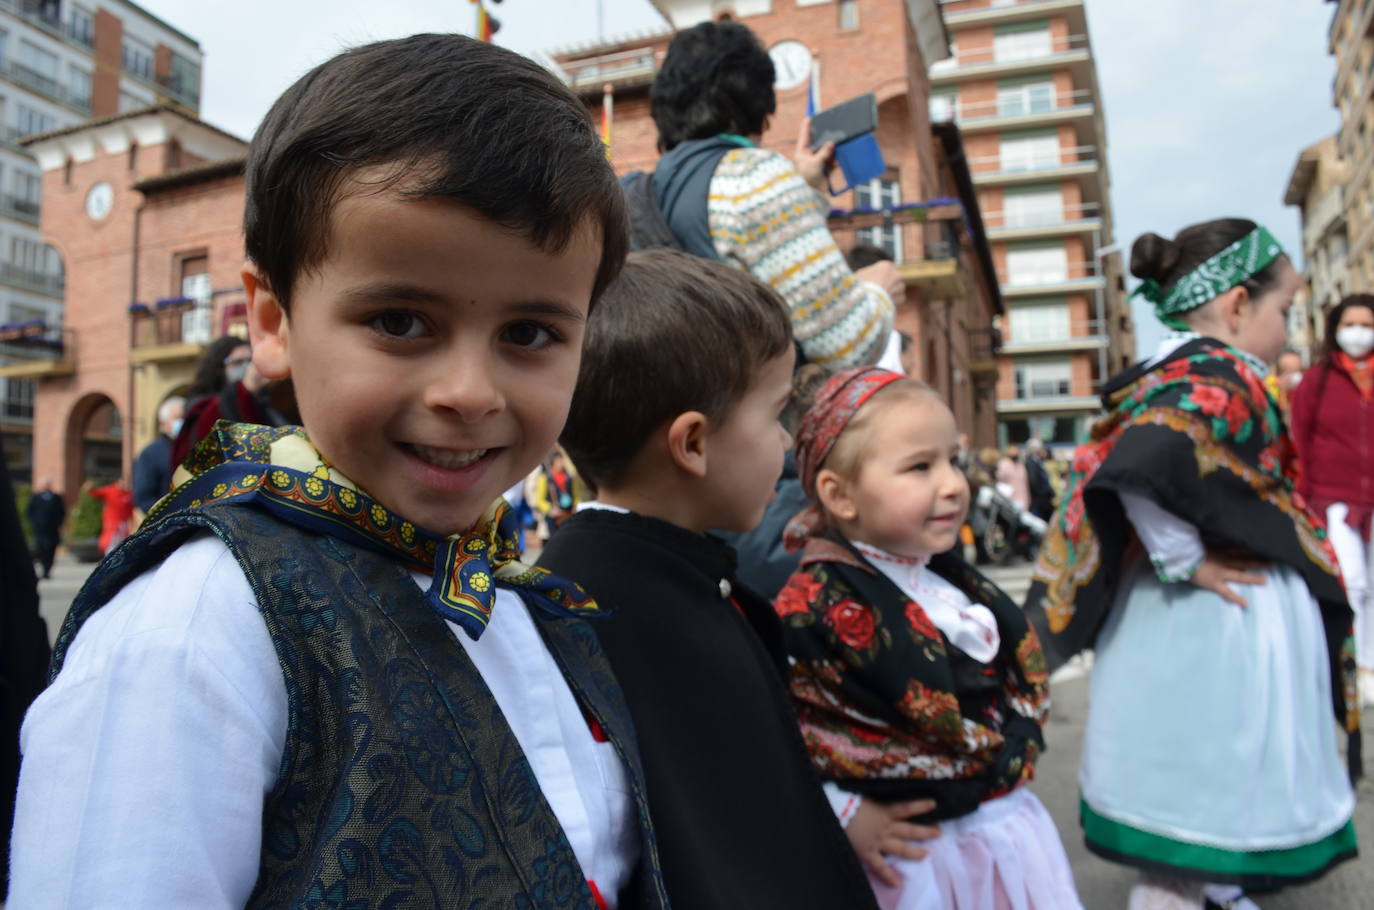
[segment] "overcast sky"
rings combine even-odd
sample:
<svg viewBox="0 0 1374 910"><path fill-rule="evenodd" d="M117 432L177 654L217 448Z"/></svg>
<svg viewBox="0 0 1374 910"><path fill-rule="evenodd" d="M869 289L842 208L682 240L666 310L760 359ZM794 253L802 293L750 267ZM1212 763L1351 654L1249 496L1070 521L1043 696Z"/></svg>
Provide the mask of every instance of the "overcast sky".
<svg viewBox="0 0 1374 910"><path fill-rule="evenodd" d="M1222 216L1250 217L1269 226L1289 250L1301 256L1297 211L1281 204L1287 180L1300 149L1337 129L1338 118L1330 102L1334 64L1325 46L1333 5L1309 0L1257 3L1251 0L1087 0L1090 33L1105 101L1117 240L1126 250L1135 237L1149 229L1169 236L1190 223ZM140 0L142 5L198 40L205 55L202 117L247 139L276 96L301 74L345 46L424 31L473 31L473 5L465 0L169 0ZM507 0L489 7L502 24L496 42L528 54L597 38L600 5L607 35L665 27L649 0ZM1147 308L1135 307L1142 355L1152 350L1161 330Z"/></svg>

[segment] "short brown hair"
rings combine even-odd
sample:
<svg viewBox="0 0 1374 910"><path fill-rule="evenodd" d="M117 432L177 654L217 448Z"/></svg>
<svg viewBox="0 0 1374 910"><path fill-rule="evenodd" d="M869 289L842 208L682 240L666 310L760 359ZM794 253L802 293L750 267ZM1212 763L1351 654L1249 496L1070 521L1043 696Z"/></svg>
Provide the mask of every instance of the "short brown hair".
<svg viewBox="0 0 1374 910"><path fill-rule="evenodd" d="M684 412L699 411L714 423L722 422L751 386L763 365L787 352L794 342L786 302L768 286L725 264L662 248L631 253L620 276L609 286L589 320L581 369L561 442L582 476L596 486L614 485L656 429Z"/></svg>
<svg viewBox="0 0 1374 910"><path fill-rule="evenodd" d="M351 175L370 167L390 166L389 178L371 187L403 186L406 196L453 199L505 229L516 232L545 252L558 253L588 221L600 228L602 252L592 296L593 302L619 271L628 247L628 221L623 193L584 105L544 67L511 51L460 35L423 34L351 48L312 70L285 91L271 108L252 140L246 167L245 247L270 289L285 308L299 274L326 260L331 214Z"/></svg>

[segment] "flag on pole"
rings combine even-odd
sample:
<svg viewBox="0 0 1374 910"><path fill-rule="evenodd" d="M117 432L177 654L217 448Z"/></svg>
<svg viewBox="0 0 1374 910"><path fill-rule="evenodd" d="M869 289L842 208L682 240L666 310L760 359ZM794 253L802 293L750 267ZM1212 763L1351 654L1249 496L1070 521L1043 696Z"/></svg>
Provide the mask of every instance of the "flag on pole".
<svg viewBox="0 0 1374 910"><path fill-rule="evenodd" d="M820 108L819 63L814 55L812 56L807 92L806 116L810 119Z"/></svg>
<svg viewBox="0 0 1374 910"><path fill-rule="evenodd" d="M469 0L476 6L476 19L475 36L481 41L490 43L499 26L499 22L487 12L482 0Z"/></svg>
<svg viewBox="0 0 1374 910"><path fill-rule="evenodd" d="M601 136L608 160L611 156L611 151L613 120L613 86L608 83L603 85L603 94L602 117Z"/></svg>

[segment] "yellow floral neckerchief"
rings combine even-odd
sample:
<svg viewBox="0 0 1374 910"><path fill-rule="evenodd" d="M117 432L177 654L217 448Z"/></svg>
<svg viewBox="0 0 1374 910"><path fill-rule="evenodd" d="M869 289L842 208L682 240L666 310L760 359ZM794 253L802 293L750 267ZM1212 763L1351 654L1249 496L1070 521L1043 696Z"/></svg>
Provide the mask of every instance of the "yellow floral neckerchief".
<svg viewBox="0 0 1374 910"><path fill-rule="evenodd" d="M577 585L519 561L518 522L504 499L497 499L469 531L446 538L420 528L385 508L323 459L301 427L273 428L219 421L173 476L173 489L148 514L149 523L173 512L229 501L260 507L293 526L334 537L400 560L411 568L434 574L424 600L440 617L458 624L476 641L490 620L497 585L504 585L531 597L535 605L559 615L578 616L598 615L598 605Z"/></svg>

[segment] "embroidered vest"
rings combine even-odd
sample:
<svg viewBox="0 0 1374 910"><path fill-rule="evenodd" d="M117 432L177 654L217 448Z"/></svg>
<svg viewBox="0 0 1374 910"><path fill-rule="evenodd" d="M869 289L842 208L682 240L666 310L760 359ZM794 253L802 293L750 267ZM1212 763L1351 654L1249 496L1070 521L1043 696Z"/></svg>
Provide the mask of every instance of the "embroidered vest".
<svg viewBox="0 0 1374 910"><path fill-rule="evenodd" d="M197 531L213 531L229 548L256 594L284 676L289 706L289 722L280 775L266 801L260 871L248 908L330 906L360 910L385 907L486 908L597 908L598 904L519 744L477 669L404 568L391 560L328 536L291 527L255 508L223 503L161 516L106 558L81 590L60 632L52 663L55 677L82 622L138 574L156 564ZM602 726L625 763L642 833L641 865L624 897L627 907L667 907L628 710L592 631L584 621L530 609L536 624L584 710Z"/></svg>

